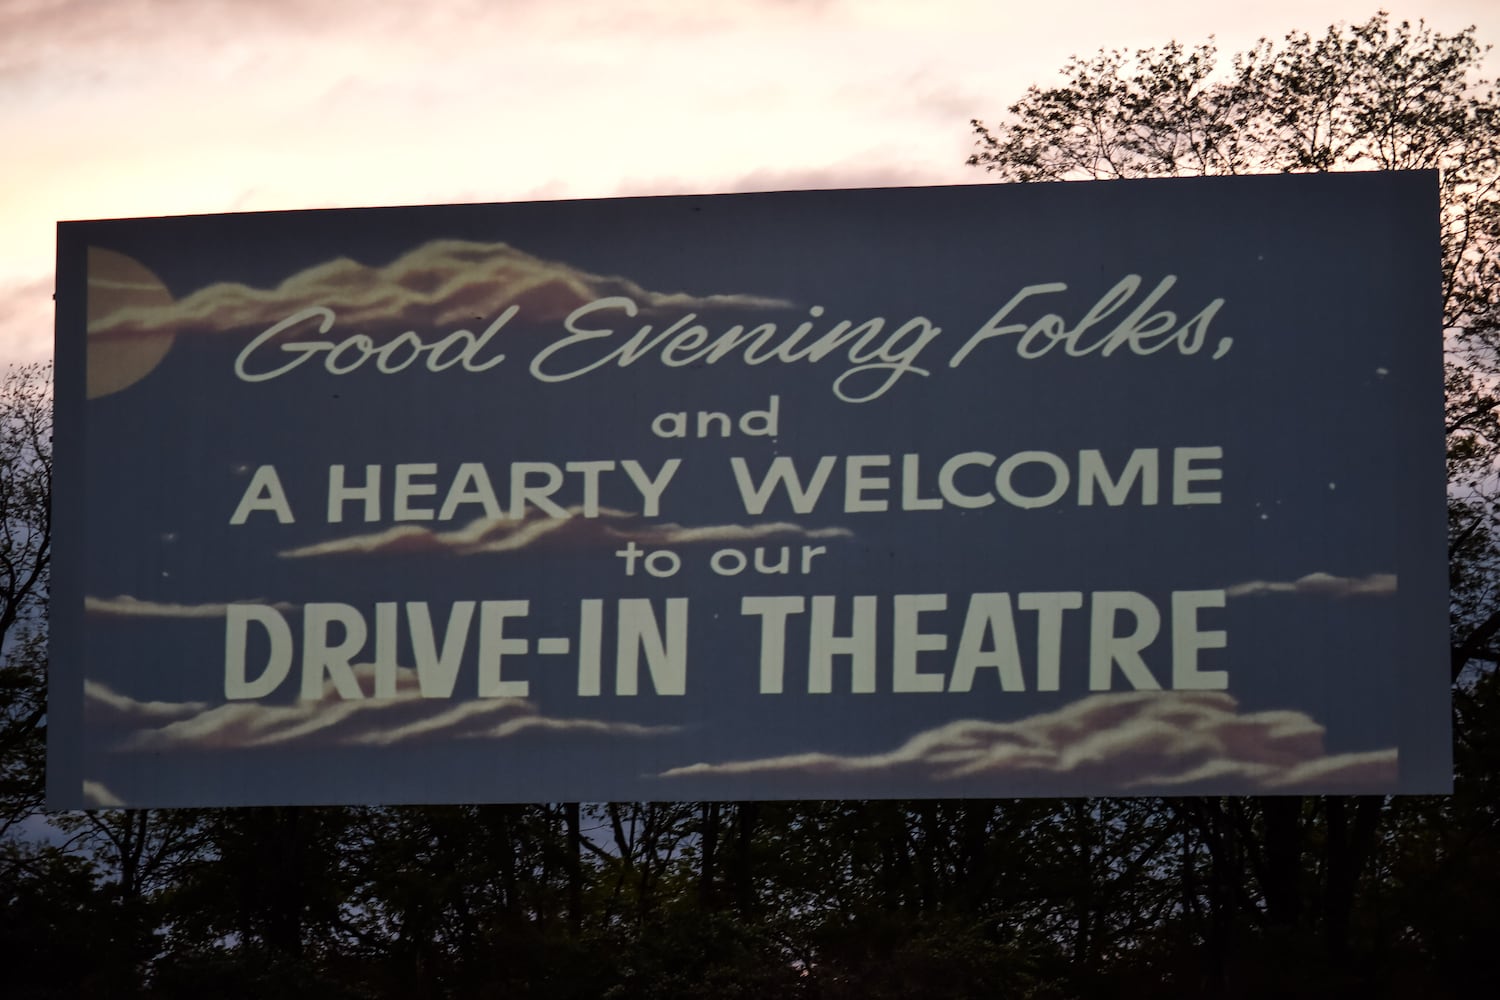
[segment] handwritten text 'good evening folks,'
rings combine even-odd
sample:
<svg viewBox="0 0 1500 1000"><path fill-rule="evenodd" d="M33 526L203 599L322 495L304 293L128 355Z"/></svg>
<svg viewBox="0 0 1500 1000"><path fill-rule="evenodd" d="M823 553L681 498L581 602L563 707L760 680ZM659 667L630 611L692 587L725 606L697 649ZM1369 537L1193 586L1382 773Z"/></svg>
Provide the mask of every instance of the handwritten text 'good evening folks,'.
<svg viewBox="0 0 1500 1000"><path fill-rule="evenodd" d="M716 336L689 311L661 329L640 323L632 334L616 325L639 316L641 307L628 296L609 296L580 305L562 321L567 334L535 353L528 368L532 377L541 382L565 382L610 366L625 368L652 357L664 367L713 365L737 355L746 365L816 363L840 351L849 365L833 380L833 393L844 402L863 403L882 397L904 374L931 375L918 361L943 330L923 315L889 329L885 317L839 321L817 334L825 309L817 304L807 310L808 319L787 330L773 322L731 325ZM1180 355L1196 355L1207 345L1209 326L1225 302L1217 297L1181 323L1175 310L1157 307L1178 280L1167 274L1141 299L1142 277L1131 273L1119 281L1074 322L1051 311L1027 322L1014 316L1027 300L1068 291L1065 282L1025 285L947 359L949 368L959 368L985 341L1013 335L1016 356L1032 361L1056 350L1069 357L1110 356L1121 351L1145 357L1174 347ZM239 379L253 383L279 378L322 354L323 367L330 375L344 375L370 364L382 374L397 374L421 363L431 373L457 368L470 373L488 372L506 359L491 343L521 309L511 304L479 334L460 328L430 341L412 329L382 342L362 331L337 339L287 339L311 328L324 337L332 333L338 320L334 309L316 304L297 311L255 336L237 356L233 370ZM1216 361L1228 352L1233 341L1228 336L1217 339L1211 357ZM278 346L285 361L270 350Z"/></svg>

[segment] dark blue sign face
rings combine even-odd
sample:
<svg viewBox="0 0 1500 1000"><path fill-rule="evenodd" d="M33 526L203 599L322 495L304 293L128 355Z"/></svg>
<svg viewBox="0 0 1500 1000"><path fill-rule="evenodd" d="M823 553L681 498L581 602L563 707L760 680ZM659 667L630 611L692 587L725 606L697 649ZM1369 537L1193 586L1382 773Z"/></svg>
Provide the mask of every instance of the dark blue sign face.
<svg viewBox="0 0 1500 1000"><path fill-rule="evenodd" d="M51 803L57 807L552 800L1440 791L1450 787L1436 177L1407 173L832 192L268 214L72 223L60 226Z"/></svg>

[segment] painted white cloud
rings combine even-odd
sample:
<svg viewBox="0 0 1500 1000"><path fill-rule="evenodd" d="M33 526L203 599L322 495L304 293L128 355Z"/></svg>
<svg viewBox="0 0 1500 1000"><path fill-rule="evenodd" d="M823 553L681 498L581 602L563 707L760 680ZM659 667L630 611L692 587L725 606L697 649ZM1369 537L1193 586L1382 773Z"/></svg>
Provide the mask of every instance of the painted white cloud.
<svg viewBox="0 0 1500 1000"><path fill-rule="evenodd" d="M1289 593L1338 597L1374 596L1389 596L1397 593L1397 575L1389 573L1373 574L1361 577L1345 577L1316 571L1292 581L1266 581L1258 580L1239 583L1226 588L1226 594L1230 598Z"/></svg>
<svg viewBox="0 0 1500 1000"><path fill-rule="evenodd" d="M1207 780L1266 791L1310 787L1351 789L1389 787L1396 777L1396 750L1327 756L1323 745L1324 727L1300 711L1282 710L1240 714L1236 699L1222 692L1130 692L1093 695L1050 712L1011 722L960 720L918 734L887 753L847 755L813 752L761 759L692 764L663 771L662 778L761 776L886 776L923 779L939 790L944 783L973 779L1046 779L1053 788L1138 790L1188 787Z"/></svg>
<svg viewBox="0 0 1500 1000"><path fill-rule="evenodd" d="M83 797L85 804L85 808L112 808L123 807L125 803L122 799L100 782L86 779L83 783Z"/></svg>
<svg viewBox="0 0 1500 1000"><path fill-rule="evenodd" d="M661 546L696 544L747 544L775 540L849 538L854 533L842 527L808 529L789 522L687 526L674 523L649 523L627 512L601 507L598 518L581 517L581 508L573 507L568 518L554 518L529 508L523 520L481 518L453 531L438 531L414 525L399 525L377 532L321 542L280 552L280 557L292 559L335 556L443 553L460 556L514 552L539 548L587 549L614 546L634 541L640 545Z"/></svg>
<svg viewBox="0 0 1500 1000"><path fill-rule="evenodd" d="M151 726L161 726L193 717L207 710L209 705L203 702L181 702L141 701L116 692L100 682L85 679L84 690L86 709L90 724L109 728Z"/></svg>
<svg viewBox="0 0 1500 1000"><path fill-rule="evenodd" d="M329 681L319 699L280 704L251 701L222 703L138 701L91 680L85 684L85 718L89 726L118 733L115 749L127 751L217 750L319 745L383 747L421 742L466 739L502 739L528 731L579 732L613 736L646 737L675 731L675 727L575 718L547 717L528 699L499 698L464 701L422 697L416 670L398 667L395 698L342 699ZM375 667L364 663L353 668L366 695L373 694Z"/></svg>
<svg viewBox="0 0 1500 1000"><path fill-rule="evenodd" d="M303 309L318 306L333 310L337 326L373 336L391 336L414 328L420 332L483 329L514 304L520 321L557 323L579 306L606 296L628 296L644 311L686 311L719 308L759 309L788 307L786 301L751 295L649 291L627 278L592 274L560 262L544 260L506 244L439 239L422 245L378 268L343 257L310 267L266 290L228 281L207 286L169 305L126 305L90 323L90 337L129 337L266 328Z"/></svg>
<svg viewBox="0 0 1500 1000"><path fill-rule="evenodd" d="M119 595L109 598L85 596L85 611L87 615L103 617L128 618L212 619L225 617L228 603L183 604L179 603L144 601L129 595ZM273 605L276 609L285 612L297 611L297 605L281 602ZM234 603L264 604L253 599Z"/></svg>

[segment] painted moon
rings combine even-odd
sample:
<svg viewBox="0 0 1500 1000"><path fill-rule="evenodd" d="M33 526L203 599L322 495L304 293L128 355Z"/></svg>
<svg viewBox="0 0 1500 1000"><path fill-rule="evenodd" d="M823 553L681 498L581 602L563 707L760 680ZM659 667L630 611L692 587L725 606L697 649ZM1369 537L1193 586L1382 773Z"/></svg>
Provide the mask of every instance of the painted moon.
<svg viewBox="0 0 1500 1000"><path fill-rule="evenodd" d="M88 251L87 310L88 332L86 392L90 400L125 389L151 372L171 348L173 333L152 331L141 321L157 311L174 305L174 298L159 279L139 261L115 251L92 247Z"/></svg>

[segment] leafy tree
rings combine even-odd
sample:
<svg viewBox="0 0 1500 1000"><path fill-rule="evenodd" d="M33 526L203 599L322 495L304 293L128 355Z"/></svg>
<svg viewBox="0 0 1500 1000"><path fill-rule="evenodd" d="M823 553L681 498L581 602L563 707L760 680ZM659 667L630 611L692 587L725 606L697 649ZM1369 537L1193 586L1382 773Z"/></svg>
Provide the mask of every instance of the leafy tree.
<svg viewBox="0 0 1500 1000"><path fill-rule="evenodd" d="M46 616L51 548L51 480L52 440L50 363L9 369L0 380L0 838L40 808L43 790L46 641Z"/></svg>

